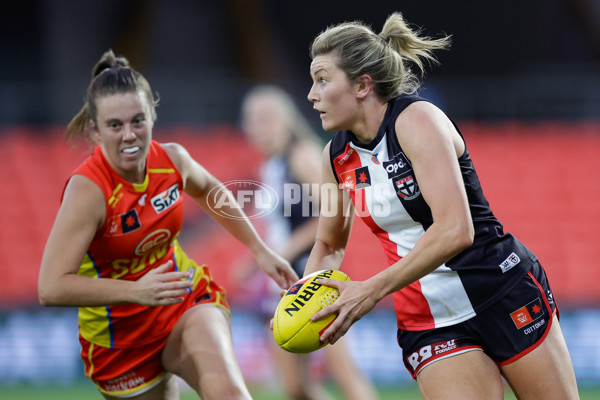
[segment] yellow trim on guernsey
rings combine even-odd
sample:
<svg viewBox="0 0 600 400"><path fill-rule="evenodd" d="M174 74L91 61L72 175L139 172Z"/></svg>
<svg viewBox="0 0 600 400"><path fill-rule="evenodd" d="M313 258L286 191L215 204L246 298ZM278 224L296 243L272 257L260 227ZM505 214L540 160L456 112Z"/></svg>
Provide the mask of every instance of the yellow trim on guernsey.
<svg viewBox="0 0 600 400"><path fill-rule="evenodd" d="M94 370L93 356L92 356L94 349L94 345L95 344L91 343L90 344L88 355L88 360L90 367L88 371L86 371L87 374L85 375L89 378L91 378L92 374L93 374Z"/></svg>
<svg viewBox="0 0 600 400"><path fill-rule="evenodd" d="M119 192L123 185L122 183L119 183L113 191L112 195L108 200L108 204L112 207L114 208L117 203L123 195L117 196L118 192Z"/></svg>
<svg viewBox="0 0 600 400"><path fill-rule="evenodd" d="M78 317L81 334L86 340L104 347L111 347L110 333L109 328L108 309L104 306L99 306L95 307L79 307ZM98 272L88 254L86 254L78 271L78 275L86 276L92 278L98 278Z"/></svg>
<svg viewBox="0 0 600 400"><path fill-rule="evenodd" d="M142 184L138 184L134 183L132 185L134 189L135 190L139 192L145 192L148 186L149 181L149 177L147 173Z"/></svg>

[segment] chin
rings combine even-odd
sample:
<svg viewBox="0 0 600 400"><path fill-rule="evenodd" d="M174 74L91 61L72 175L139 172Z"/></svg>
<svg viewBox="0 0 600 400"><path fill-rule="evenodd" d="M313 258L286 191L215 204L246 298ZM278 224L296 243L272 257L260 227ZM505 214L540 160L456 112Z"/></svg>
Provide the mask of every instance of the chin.
<svg viewBox="0 0 600 400"><path fill-rule="evenodd" d="M330 124L327 124L323 123L322 126L323 129L328 132L336 132L342 129Z"/></svg>

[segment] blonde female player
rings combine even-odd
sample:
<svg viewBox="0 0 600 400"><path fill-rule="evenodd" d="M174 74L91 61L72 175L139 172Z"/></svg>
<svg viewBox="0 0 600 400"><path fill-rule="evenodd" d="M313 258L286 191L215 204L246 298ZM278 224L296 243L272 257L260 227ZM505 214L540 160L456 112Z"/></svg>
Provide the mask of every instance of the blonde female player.
<svg viewBox="0 0 600 400"><path fill-rule="evenodd" d="M154 96L146 79L128 65L127 60L107 51L95 66L82 110L71 121L66 135L69 139L88 134L97 146L92 154L72 175L65 186L61 206L46 245L39 277L39 299L44 306L79 306L79 328L85 372L106 399L130 397L145 400L180 398L174 375L180 376L204 399L251 399L233 352L229 311L223 288L213 281L207 265L197 265L187 257L177 241L182 222L182 192L186 192L218 222L251 250L259 266L284 289L298 279L289 264L265 245L233 198L225 204L226 214L237 218L225 218L211 211L211 199L206 195L220 183L188 154L183 147L174 143L161 144L152 140L152 130L156 117Z"/></svg>
<svg viewBox="0 0 600 400"><path fill-rule="evenodd" d="M312 316L315 320L331 313L338 313L338 317L321 335L321 340L334 343L345 334L352 324L366 314L386 295L393 294L398 328L398 341L403 351L404 362L426 399L503 399L502 375L520 399L578 399L577 386L571 362L558 320L558 312L544 270L533 253L512 235L504 232L485 198L464 141L457 127L439 108L415 94L420 82L410 68L423 69L423 60L434 60L432 51L449 46L449 38L431 39L414 32L398 12L387 19L379 35L359 21L330 27L316 37L311 46L312 61L310 71L313 81L308 97L320 115L323 129L338 132L325 148L323 159L323 182L335 187L322 200L322 207L330 211L320 217L317 240L308 261L305 275L324 268L339 268L353 220L353 203L362 219L380 240L389 261L388 267L365 281L340 282L323 278L322 283L339 289L341 294L337 302Z"/></svg>

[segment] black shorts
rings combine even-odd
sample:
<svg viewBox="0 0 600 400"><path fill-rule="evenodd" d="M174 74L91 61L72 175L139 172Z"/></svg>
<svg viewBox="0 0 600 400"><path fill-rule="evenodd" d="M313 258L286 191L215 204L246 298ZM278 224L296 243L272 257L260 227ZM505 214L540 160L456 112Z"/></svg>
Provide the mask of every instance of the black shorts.
<svg viewBox="0 0 600 400"><path fill-rule="evenodd" d="M399 330L397 335L398 343L403 350L403 359L406 367L414 378L422 368L435 361L469 351L482 350L500 365L508 364L518 359L531 351L541 343L549 331L554 313L558 311L554 302L552 293L544 271L540 264L536 262L528 273L500 300L474 317L461 323L451 326L422 331L407 331Z"/></svg>

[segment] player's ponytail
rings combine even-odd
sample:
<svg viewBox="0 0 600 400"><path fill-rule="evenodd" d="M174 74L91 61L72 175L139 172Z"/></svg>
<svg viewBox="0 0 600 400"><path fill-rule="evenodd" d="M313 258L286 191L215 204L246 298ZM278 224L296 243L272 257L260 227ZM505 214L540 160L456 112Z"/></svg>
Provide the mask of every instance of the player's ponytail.
<svg viewBox="0 0 600 400"><path fill-rule="evenodd" d="M433 54L433 50L447 49L450 44L450 36L446 36L438 39L434 39L424 36L419 36L420 31L413 31L408 25L401 14L397 12L388 17L379 36L385 41L397 52L405 59L416 65L419 69L422 75L425 71L423 60L437 64L439 63Z"/></svg>
<svg viewBox="0 0 600 400"><path fill-rule="evenodd" d="M387 101L403 93L412 93L416 92L420 84L418 76L411 71L411 63L415 64L423 75L424 71L423 58L431 62L437 62L431 51L446 48L450 45L450 37L445 37L438 39L431 39L427 37L421 37L407 25L400 13L395 13L388 17L380 34L375 34L370 27L359 21L347 22L328 28L317 36L311 45L310 50L312 59L318 55L333 54L337 66L343 70L352 81L365 74L370 76L374 84L374 91L383 101Z"/></svg>
<svg viewBox="0 0 600 400"><path fill-rule="evenodd" d="M104 53L101 58L92 69L92 80L102 73L104 70L117 67L129 67L129 61L124 57L117 57L112 50L109 50Z"/></svg>

